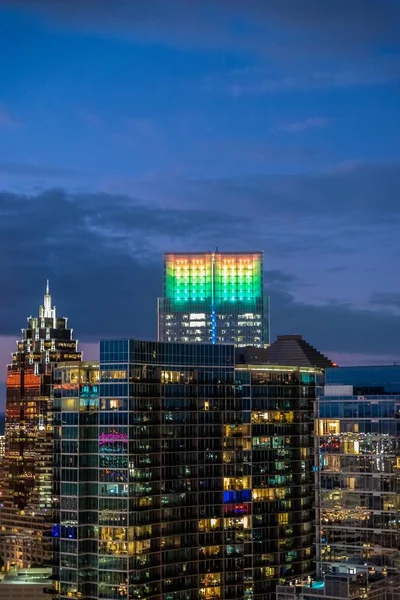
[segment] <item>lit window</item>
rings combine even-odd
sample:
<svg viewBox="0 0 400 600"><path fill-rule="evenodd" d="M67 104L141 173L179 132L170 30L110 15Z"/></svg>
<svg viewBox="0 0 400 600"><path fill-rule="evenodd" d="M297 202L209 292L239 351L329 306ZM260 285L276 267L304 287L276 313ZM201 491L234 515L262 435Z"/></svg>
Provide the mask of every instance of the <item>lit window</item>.
<svg viewBox="0 0 400 600"><path fill-rule="evenodd" d="M288 513L278 513L278 524L281 525L287 525L289 522L289 518Z"/></svg>
<svg viewBox="0 0 400 600"><path fill-rule="evenodd" d="M322 435L335 435L340 433L340 421L338 420L322 419L319 422L319 434Z"/></svg>

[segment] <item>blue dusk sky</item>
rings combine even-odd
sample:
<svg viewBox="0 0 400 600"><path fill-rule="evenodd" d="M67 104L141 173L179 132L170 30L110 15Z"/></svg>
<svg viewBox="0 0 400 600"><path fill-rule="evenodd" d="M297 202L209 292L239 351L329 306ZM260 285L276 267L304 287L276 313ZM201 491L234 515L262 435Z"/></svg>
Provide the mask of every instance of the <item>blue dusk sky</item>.
<svg viewBox="0 0 400 600"><path fill-rule="evenodd" d="M394 0L67 0L0 0L0 272L0 358L4 383L6 363L28 315L36 313L48 277L59 312L67 316L89 359L96 356L95 341L104 336L156 338L156 298L162 290L162 254L164 250L265 250L265 283L272 305L272 333L298 333L342 364L389 363L400 359L400 98L400 1Z"/></svg>

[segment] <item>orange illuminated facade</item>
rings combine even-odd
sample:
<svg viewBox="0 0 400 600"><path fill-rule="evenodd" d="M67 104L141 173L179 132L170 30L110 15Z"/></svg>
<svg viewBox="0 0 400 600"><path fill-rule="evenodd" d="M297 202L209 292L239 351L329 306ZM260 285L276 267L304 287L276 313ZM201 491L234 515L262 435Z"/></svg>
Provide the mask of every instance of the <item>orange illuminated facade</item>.
<svg viewBox="0 0 400 600"><path fill-rule="evenodd" d="M61 361L81 360L81 354L77 349L77 343L72 336L72 330L68 328L67 319L57 317L56 308L52 305L48 283L38 317L29 317L27 328L22 330L22 339L17 342L17 350L13 355L12 363L7 366L7 385L3 497L3 505L0 509L0 520L2 527L0 538L0 553L6 567L14 563L20 567L46 563L50 558L50 546L43 535L52 519L52 493L53 422L50 392L54 365Z"/></svg>

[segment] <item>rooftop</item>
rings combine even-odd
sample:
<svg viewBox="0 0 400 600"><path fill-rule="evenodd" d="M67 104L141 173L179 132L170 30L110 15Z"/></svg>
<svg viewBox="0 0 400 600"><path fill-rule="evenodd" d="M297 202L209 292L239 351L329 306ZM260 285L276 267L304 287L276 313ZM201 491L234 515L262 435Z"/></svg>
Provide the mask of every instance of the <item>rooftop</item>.
<svg viewBox="0 0 400 600"><path fill-rule="evenodd" d="M303 367L315 367L324 369L337 366L333 362L305 340L301 335L279 335L276 340L267 348L262 348L248 347L236 349L236 362L244 364L270 364Z"/></svg>
<svg viewBox="0 0 400 600"><path fill-rule="evenodd" d="M27 584L46 585L51 581L52 573L51 568L29 568L27 569L12 569L4 575L0 581L0 585L3 584Z"/></svg>

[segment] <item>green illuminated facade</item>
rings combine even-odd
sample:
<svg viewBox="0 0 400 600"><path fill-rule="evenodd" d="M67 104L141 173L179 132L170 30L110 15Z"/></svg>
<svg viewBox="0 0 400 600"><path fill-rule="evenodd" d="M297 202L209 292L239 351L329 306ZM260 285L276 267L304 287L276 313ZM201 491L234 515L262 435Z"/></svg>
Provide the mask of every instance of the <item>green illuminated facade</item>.
<svg viewBox="0 0 400 600"><path fill-rule="evenodd" d="M188 303L197 302L212 302L213 298L213 263L211 254L203 255L200 254L196 255L165 255L165 295L177 309L182 308Z"/></svg>
<svg viewBox="0 0 400 600"><path fill-rule="evenodd" d="M159 299L158 314L158 341L213 343L233 343L239 346L253 345L261 347L269 343L268 310L268 300L263 293L263 252L234 253L209 252L205 253L167 253L164 257L164 297Z"/></svg>

